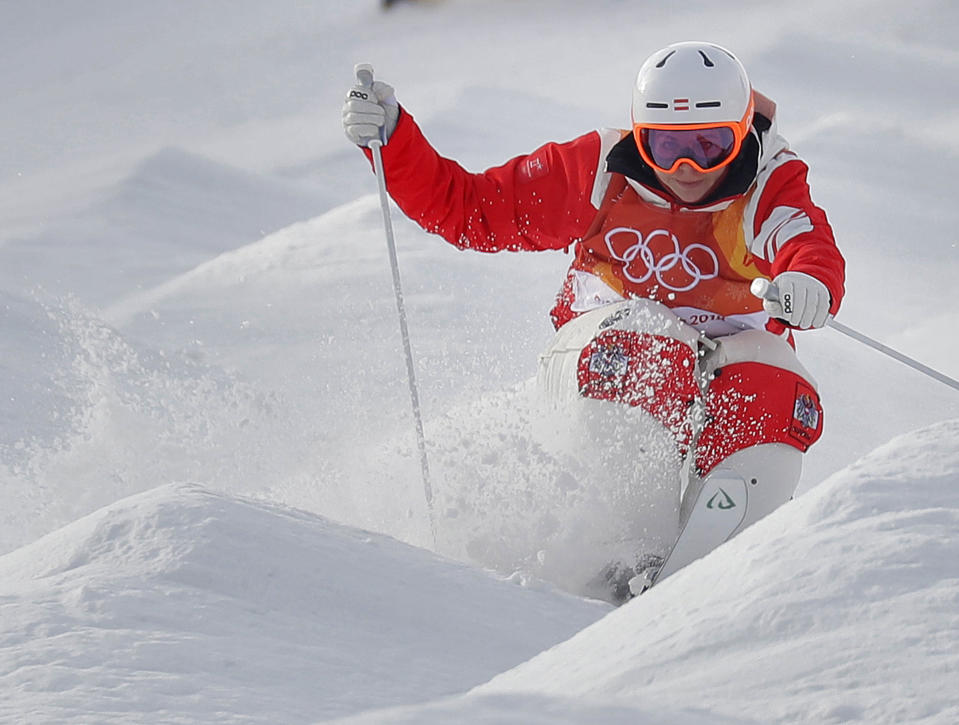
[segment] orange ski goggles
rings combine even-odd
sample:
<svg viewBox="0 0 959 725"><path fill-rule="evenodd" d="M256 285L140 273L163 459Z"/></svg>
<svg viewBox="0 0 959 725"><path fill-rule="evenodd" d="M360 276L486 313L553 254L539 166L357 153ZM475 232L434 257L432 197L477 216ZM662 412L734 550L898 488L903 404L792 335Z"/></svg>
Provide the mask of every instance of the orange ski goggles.
<svg viewBox="0 0 959 725"><path fill-rule="evenodd" d="M738 154L751 125L753 108L752 102L741 122L728 122L697 124L634 124L633 132L640 155L649 166L663 173L674 173L682 163L687 163L700 172L704 173L720 169L732 162Z"/></svg>

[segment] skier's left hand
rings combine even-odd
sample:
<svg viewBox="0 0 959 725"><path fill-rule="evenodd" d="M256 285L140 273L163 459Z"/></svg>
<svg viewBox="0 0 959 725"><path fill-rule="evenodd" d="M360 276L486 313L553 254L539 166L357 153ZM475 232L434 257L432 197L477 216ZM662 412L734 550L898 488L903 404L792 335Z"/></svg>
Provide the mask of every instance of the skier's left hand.
<svg viewBox="0 0 959 725"><path fill-rule="evenodd" d="M826 325L829 316L831 297L828 288L820 281L808 274L789 271L775 277L772 282L778 290L778 300L765 299L763 305L765 310L772 317L783 320L791 326L799 329L820 328Z"/></svg>

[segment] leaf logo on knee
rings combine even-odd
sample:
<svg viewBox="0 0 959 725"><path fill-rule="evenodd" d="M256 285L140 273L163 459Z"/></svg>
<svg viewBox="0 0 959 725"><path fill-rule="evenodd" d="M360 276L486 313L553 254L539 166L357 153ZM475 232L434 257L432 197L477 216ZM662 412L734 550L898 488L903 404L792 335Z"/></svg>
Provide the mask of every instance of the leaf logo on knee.
<svg viewBox="0 0 959 725"><path fill-rule="evenodd" d="M711 497L707 503L707 509L713 509L717 508L721 510L727 510L735 507L736 504L726 491L719 487L719 490Z"/></svg>

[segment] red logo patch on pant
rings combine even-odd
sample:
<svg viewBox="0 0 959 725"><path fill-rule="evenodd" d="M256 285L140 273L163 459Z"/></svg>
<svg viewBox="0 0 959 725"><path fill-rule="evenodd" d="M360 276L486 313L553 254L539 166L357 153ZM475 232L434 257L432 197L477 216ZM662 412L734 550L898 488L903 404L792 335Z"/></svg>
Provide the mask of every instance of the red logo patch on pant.
<svg viewBox="0 0 959 725"><path fill-rule="evenodd" d="M810 445L818 438L820 433L821 409L817 393L801 379L796 381L796 389L793 410L792 424L790 428L790 435L806 447Z"/></svg>
<svg viewBox="0 0 959 725"><path fill-rule="evenodd" d="M680 446L687 446L691 430L688 418L689 405L700 394L694 378L695 353L689 346L673 338L628 330L611 329L600 332L583 350L580 356L577 373L580 394L584 397L621 403L641 407L661 422L675 435Z"/></svg>

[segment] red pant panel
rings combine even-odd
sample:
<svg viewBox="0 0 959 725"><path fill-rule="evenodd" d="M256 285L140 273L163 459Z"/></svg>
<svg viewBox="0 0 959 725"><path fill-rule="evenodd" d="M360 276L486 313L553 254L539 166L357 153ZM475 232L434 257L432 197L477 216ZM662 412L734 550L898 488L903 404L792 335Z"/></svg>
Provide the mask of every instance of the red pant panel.
<svg viewBox="0 0 959 725"><path fill-rule="evenodd" d="M681 451L685 454L691 435L689 415L690 406L699 393L694 377L696 357L691 347L673 338L628 330L611 329L599 333L583 350L580 356L577 375L580 394L584 397L617 402L641 407L661 422L675 436Z"/></svg>
<svg viewBox="0 0 959 725"><path fill-rule="evenodd" d="M788 444L805 452L822 434L822 411L818 394L799 374L758 362L744 362L729 365L719 370L710 385L706 401L706 424L697 444L696 465L700 475L704 475L732 453L757 444L778 442Z"/></svg>

